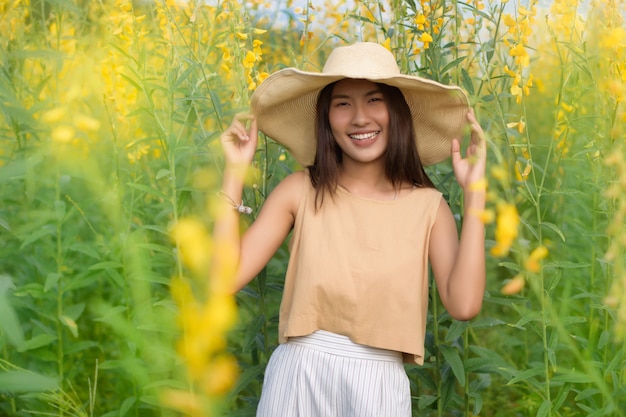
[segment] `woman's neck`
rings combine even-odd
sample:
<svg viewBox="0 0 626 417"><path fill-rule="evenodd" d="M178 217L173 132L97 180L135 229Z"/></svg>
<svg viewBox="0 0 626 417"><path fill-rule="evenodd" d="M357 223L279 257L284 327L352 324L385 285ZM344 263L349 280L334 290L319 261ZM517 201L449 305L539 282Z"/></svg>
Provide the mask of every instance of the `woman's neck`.
<svg viewBox="0 0 626 417"><path fill-rule="evenodd" d="M385 200L392 200L396 198L403 187L402 184L397 184L396 188L387 177L383 167L376 164L361 165L348 163L341 166L339 172L338 185L344 188L353 194L363 197Z"/></svg>

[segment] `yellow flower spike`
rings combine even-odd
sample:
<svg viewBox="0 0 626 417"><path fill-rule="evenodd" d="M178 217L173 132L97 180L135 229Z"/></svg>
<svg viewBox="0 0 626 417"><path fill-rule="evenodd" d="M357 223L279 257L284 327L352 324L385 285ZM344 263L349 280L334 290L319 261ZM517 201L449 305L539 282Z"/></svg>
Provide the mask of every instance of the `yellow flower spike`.
<svg viewBox="0 0 626 417"><path fill-rule="evenodd" d="M237 307L234 297L227 295L212 295L205 306L203 315L203 319L208 325L210 322L211 329L215 329L216 332L229 330L235 323L237 319ZM218 277L210 277L211 280L218 280Z"/></svg>
<svg viewBox="0 0 626 417"><path fill-rule="evenodd" d="M211 365L207 368L205 373L203 376L202 387L208 396L221 396L227 393L232 387L236 381L239 373L239 369L236 361L231 355L222 355L213 359Z"/></svg>
<svg viewBox="0 0 626 417"><path fill-rule="evenodd" d="M52 131L51 136L53 141L60 143L68 143L72 141L75 137L75 131L73 127L69 126L58 126Z"/></svg>
<svg viewBox="0 0 626 417"><path fill-rule="evenodd" d="M249 69L253 68L256 61L256 57L252 51L247 51L243 61L242 63L244 68Z"/></svg>
<svg viewBox="0 0 626 417"><path fill-rule="evenodd" d="M418 30L424 30L424 25L426 22L426 18L423 13L418 14L420 15L416 15L415 19L415 23L417 27Z"/></svg>
<svg viewBox="0 0 626 417"><path fill-rule="evenodd" d="M67 112L66 108L64 107L58 107L47 111L42 114L41 120L46 123L54 123L58 122L64 118Z"/></svg>
<svg viewBox="0 0 626 417"><path fill-rule="evenodd" d="M502 295L514 295L520 293L524 289L526 281L523 275L521 273L512 278L501 290Z"/></svg>
<svg viewBox="0 0 626 417"><path fill-rule="evenodd" d="M495 233L496 245L491 250L491 254L497 257L502 257L507 255L513 242L517 238L518 232L518 228L520 221L516 206L512 204L504 202L499 202L496 207L497 214L496 221L496 228Z"/></svg>
<svg viewBox="0 0 626 417"><path fill-rule="evenodd" d="M509 26L509 32L511 33L515 33L510 30L513 29L517 26L517 22L515 18L510 14L505 14L503 18L503 22L508 28Z"/></svg>
<svg viewBox="0 0 626 417"><path fill-rule="evenodd" d="M202 402L198 396L192 392L173 389L167 389L160 392L160 402L167 407L177 410L188 416L201 416L203 412Z"/></svg>
<svg viewBox="0 0 626 417"><path fill-rule="evenodd" d="M201 277L207 269L211 247L209 236L203 223L195 219L187 218L180 220L174 227L171 232L171 236L178 246L183 263Z"/></svg>
<svg viewBox="0 0 626 417"><path fill-rule="evenodd" d="M74 124L77 129L83 131L96 131L100 129L100 121L92 117L80 114L77 114L74 118Z"/></svg>

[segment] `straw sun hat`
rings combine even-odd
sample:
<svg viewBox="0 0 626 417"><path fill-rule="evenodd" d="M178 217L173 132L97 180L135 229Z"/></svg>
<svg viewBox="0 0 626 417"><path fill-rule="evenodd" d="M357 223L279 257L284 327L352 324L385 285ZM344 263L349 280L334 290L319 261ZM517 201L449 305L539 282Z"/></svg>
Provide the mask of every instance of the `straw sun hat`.
<svg viewBox="0 0 626 417"><path fill-rule="evenodd" d="M295 68L285 68L270 75L255 91L251 99L251 109L257 120L259 130L285 147L300 164L305 167L313 164L316 150L315 121L316 104L320 92L326 85L345 78L362 79L397 87L402 91L411 111L419 156L423 165L432 165L449 157L452 138L460 138L467 123L466 115L469 109L469 101L462 89L455 86L448 86L420 77L401 74L394 57L385 47L374 43L365 42L337 48L331 52L321 73L301 71Z"/></svg>

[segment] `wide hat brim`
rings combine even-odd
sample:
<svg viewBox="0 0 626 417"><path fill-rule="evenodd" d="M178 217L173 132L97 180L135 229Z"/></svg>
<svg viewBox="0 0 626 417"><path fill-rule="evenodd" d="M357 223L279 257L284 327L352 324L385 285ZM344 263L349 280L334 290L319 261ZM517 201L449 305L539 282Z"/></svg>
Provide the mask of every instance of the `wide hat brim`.
<svg viewBox="0 0 626 417"><path fill-rule="evenodd" d="M336 48L329 57L321 73L301 71L295 68L285 68L270 75L255 91L251 99L251 111L256 117L259 130L285 147L299 164L305 167L314 164L317 142L315 134L316 105L320 91L329 84L346 78L363 79L396 87L402 91L411 112L418 151L422 164L426 166L440 162L450 156L451 141L462 137L467 121L466 116L469 109L469 101L462 88L442 84L425 78L401 74L391 53L380 45L372 43L359 43L349 46Z"/></svg>

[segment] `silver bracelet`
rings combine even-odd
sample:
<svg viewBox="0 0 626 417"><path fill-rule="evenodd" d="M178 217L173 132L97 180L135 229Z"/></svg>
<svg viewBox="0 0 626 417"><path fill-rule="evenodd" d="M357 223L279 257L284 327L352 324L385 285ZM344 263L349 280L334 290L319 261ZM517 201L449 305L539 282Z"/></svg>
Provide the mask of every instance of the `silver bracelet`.
<svg viewBox="0 0 626 417"><path fill-rule="evenodd" d="M218 191L217 195L224 200L230 203L233 207L236 210L240 213L244 213L245 214L250 215L253 211L251 207L244 205L243 201L239 204L235 202L232 198L222 191Z"/></svg>

